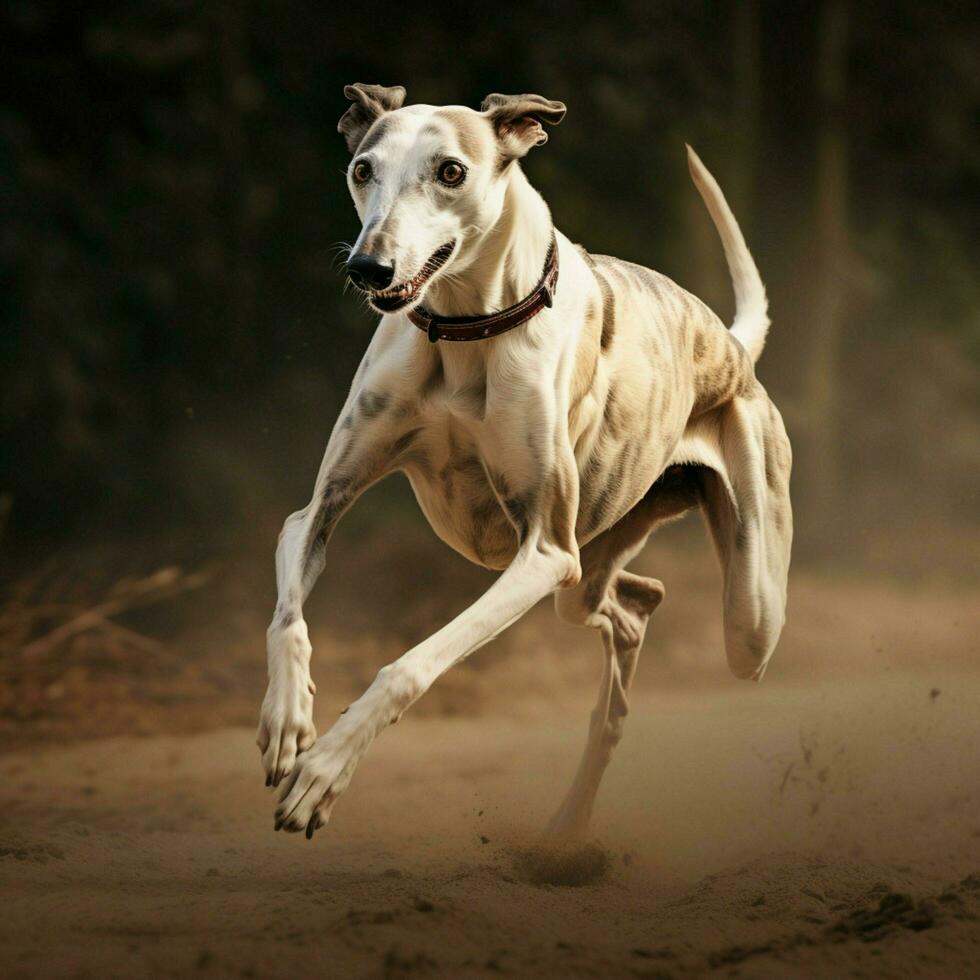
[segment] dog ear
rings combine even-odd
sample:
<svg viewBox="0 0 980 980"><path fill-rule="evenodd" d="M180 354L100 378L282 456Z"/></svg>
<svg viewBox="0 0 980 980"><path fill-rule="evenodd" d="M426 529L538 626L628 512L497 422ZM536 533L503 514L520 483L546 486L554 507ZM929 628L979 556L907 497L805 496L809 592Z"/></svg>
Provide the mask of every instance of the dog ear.
<svg viewBox="0 0 980 980"><path fill-rule="evenodd" d="M353 103L339 121L337 129L345 138L348 149L351 153L355 153L364 136L376 120L386 113L401 108L406 98L406 89L401 86L386 87L372 84L356 83L344 87L344 94Z"/></svg>
<svg viewBox="0 0 980 980"><path fill-rule="evenodd" d="M522 157L533 147L545 143L548 138L541 122L555 125L561 122L566 112L566 106L563 102L549 100L535 94L505 95L495 93L487 96L481 105L481 109L494 126L502 151L507 159Z"/></svg>

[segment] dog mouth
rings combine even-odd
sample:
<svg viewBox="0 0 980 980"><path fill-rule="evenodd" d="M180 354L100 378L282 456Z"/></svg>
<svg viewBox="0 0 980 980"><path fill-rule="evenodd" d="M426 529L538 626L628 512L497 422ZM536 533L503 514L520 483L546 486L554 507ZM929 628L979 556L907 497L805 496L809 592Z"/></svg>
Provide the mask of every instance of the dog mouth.
<svg viewBox="0 0 980 980"><path fill-rule="evenodd" d="M424 288L432 277L451 257L456 244L455 239L443 245L433 253L414 277L407 281L380 291L369 292L368 297L371 304L382 313L390 313L403 309L419 299Z"/></svg>

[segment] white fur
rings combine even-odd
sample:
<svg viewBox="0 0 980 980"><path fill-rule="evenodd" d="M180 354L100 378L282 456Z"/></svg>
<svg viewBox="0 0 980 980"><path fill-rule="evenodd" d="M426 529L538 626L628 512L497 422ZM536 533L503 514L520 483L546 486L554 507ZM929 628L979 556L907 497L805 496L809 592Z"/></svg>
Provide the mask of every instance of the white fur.
<svg viewBox="0 0 980 980"><path fill-rule="evenodd" d="M269 782L284 781L276 827L311 832L323 825L370 743L447 670L499 634L546 595L577 586L582 578L581 552L594 538L599 549L670 463L699 461L718 473L736 521L751 520L749 548L733 552L722 517L716 539L725 569L725 612L730 664L737 675L760 677L782 625L788 550L766 536L767 505L759 402L746 400L737 417L710 415L691 422L686 368L678 367L678 390L660 423L668 435L640 455L619 495L618 510L597 527L583 528L578 501L583 471L604 434L603 407L612 388L643 392L654 377L621 339L621 352L598 358L595 325L584 313L601 300L596 279L579 250L557 232L561 271L554 307L517 329L488 342L431 345L402 311L382 317L327 446L310 504L286 520L276 554L279 605L268 635L269 686L262 708L258 740ZM309 641L301 607L324 563L323 549L336 520L364 489L397 469L407 473L425 515L443 540L472 560L504 570L484 596L439 631L385 668L324 736L315 739ZM525 297L539 279L552 230L549 210L516 163L498 171L491 162L470 166L465 186L455 193L433 185L428 176L433 157L465 158L462 147L427 129L439 108L413 105L395 112L391 135L371 149L377 179L368 187L350 186L363 226L355 250L380 241L392 250L397 279L411 277L443 242L456 241L453 257L417 298L443 315L496 311ZM607 669L586 757L556 829L583 828L618 728L607 718L613 689L624 697L633 668L616 666L615 626L600 609L587 611L581 621L608 634ZM755 359L765 338L765 296L758 274L718 187L692 152L691 169L722 236L739 299L735 333ZM573 399L582 365L596 361L590 388ZM651 528L642 526L623 554L637 551ZM474 494L494 494L476 521ZM638 646L648 611L640 619Z"/></svg>

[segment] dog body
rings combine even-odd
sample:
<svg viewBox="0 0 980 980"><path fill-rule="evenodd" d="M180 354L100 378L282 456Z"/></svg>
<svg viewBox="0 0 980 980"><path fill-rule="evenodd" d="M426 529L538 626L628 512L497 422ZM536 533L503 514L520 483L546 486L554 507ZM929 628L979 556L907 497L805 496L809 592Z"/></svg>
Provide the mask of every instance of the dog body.
<svg viewBox="0 0 980 980"><path fill-rule="evenodd" d="M721 234L736 290L737 317L730 332L702 302L660 274L618 259L590 255L553 229L549 209L527 181L517 160L545 138L541 124L560 121L565 107L536 96L490 96L480 113L460 107L402 106L405 90L353 85L346 92L354 103L340 124L354 156L348 178L363 227L349 264L382 316L328 444L310 505L286 520L277 553L279 601L268 635L269 683L257 737L269 783L285 782L276 817L276 826L311 833L324 824L370 742L441 675L553 592L561 618L600 631L605 668L585 753L571 790L551 825L557 833L585 831L603 770L622 731L629 688L648 618L663 597L662 583L623 570L658 524L700 504L713 534L724 574L723 604L728 661L736 676L760 679L783 624L792 522L788 491L790 448L779 415L753 373L768 324L762 283L719 188L691 150L691 172ZM503 573L483 597L441 630L386 668L325 735L314 740L309 642L301 606L325 562L325 545L339 518L363 490L394 471L406 472L420 506L436 533L461 555ZM421 302L444 317L504 309L535 290L552 240L557 244L560 277L552 306L509 332L476 343L432 342L406 315Z"/></svg>

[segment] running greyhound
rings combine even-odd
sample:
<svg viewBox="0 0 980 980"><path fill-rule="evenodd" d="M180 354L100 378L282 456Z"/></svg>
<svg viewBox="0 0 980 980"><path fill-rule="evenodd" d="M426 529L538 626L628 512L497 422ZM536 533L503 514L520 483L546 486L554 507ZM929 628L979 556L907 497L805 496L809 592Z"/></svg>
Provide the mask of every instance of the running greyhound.
<svg viewBox="0 0 980 980"><path fill-rule="evenodd" d="M780 414L753 373L769 326L765 289L741 232L715 180L689 147L689 169L721 238L735 289L736 315L729 330L703 302L654 270L586 251L555 229L549 209L522 172L520 161L565 116L565 104L535 95L489 95L479 111L457 106L404 105L405 88L355 84L344 89L351 104L338 126L352 155L346 178L362 227L347 264L348 275L381 317L326 448L310 504L285 520L276 555L278 602L268 634L268 683L257 739L269 785L282 786L274 826L311 836L325 824L369 745L441 676L554 592L560 619L599 631L605 667L584 754L571 788L549 826L556 835L581 835L588 827L599 782L623 730L629 689L649 617L664 597L663 583L624 570L656 526L700 506L713 538L723 573L723 621L728 664L737 678L761 679L784 624L792 523L789 487L791 452ZM325 564L326 543L341 516L363 491L396 470L406 474L424 514L439 537L467 559L503 573L480 599L429 638L384 668L322 737L314 730L311 649L302 605Z"/></svg>

